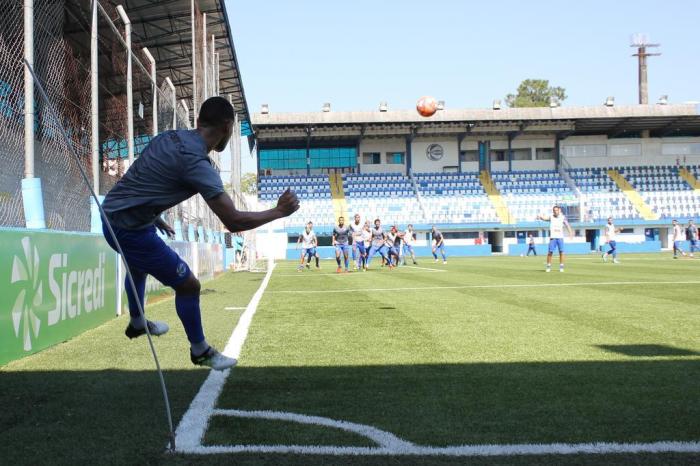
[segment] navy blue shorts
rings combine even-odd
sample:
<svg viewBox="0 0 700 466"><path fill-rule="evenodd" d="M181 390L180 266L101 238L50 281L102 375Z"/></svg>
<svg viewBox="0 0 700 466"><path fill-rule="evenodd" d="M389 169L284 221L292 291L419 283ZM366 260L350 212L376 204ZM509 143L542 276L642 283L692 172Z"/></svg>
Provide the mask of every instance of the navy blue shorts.
<svg viewBox="0 0 700 466"><path fill-rule="evenodd" d="M124 253L126 261L132 272L141 272L151 275L166 286L175 287L187 279L191 272L186 262L157 235L155 226L151 226L144 229L136 230L121 229L113 226L112 227ZM108 243L112 249L117 250L107 227L103 225L103 233Z"/></svg>

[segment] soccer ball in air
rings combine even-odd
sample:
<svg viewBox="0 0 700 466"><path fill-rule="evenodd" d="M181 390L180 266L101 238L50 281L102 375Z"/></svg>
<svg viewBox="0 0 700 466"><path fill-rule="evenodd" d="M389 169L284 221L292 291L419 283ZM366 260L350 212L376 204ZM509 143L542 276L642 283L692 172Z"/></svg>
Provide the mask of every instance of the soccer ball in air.
<svg viewBox="0 0 700 466"><path fill-rule="evenodd" d="M424 117L430 117L436 113L438 104L437 100L433 97L427 96L423 96L417 101L416 108L419 114Z"/></svg>

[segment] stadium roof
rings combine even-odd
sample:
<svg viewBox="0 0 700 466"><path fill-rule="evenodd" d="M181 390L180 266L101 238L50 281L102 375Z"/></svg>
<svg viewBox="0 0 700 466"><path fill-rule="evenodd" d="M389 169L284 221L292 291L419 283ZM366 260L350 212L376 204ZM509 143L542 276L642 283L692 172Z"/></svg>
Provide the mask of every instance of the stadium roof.
<svg viewBox="0 0 700 466"><path fill-rule="evenodd" d="M132 24L132 37L135 47L147 47L156 60L159 83L168 75L177 89L177 98L192 101L192 43L191 0L102 0L101 2L116 24L120 24L114 8L119 4L123 6ZM231 95L233 104L242 122L249 122L250 118L226 9L225 0L196 0L201 12L207 14L207 34L216 36L216 50L219 54L220 64L220 91L222 95ZM72 32L82 32L89 31L89 4L81 5L82 24Z"/></svg>
<svg viewBox="0 0 700 466"><path fill-rule="evenodd" d="M271 142L306 137L308 129L313 128L313 139L346 139L374 137L435 136L463 135L486 136L531 134L592 135L604 134L613 137L637 134L648 129L651 137L680 136L700 136L700 105L690 104L673 105L653 105L539 108L508 108L500 110L483 109L443 110L428 118L420 117L415 110L348 112L325 112L252 114L252 125L256 138L262 142Z"/></svg>

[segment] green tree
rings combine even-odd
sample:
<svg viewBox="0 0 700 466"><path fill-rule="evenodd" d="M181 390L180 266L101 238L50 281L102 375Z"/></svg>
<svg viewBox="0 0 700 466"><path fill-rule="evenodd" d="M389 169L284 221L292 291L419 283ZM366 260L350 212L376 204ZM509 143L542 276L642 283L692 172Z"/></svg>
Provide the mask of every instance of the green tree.
<svg viewBox="0 0 700 466"><path fill-rule="evenodd" d="M564 101L567 97L564 88L558 87L550 86L548 80L540 79L524 79L517 88L517 94L508 94L505 98L506 102L509 107L547 107L550 103L550 98L554 97L560 103Z"/></svg>
<svg viewBox="0 0 700 466"><path fill-rule="evenodd" d="M257 176L254 172L249 172L242 175L241 180L241 189L242 193L252 195L257 195Z"/></svg>

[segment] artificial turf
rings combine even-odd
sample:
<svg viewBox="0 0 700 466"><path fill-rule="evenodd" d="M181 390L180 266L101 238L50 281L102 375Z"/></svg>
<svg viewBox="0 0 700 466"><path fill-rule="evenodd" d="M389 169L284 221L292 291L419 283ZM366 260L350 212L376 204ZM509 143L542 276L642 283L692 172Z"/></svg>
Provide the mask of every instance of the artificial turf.
<svg viewBox="0 0 700 466"><path fill-rule="evenodd" d="M420 267L335 275L330 261L320 269L298 273L289 261L278 264L254 318L239 364L231 373L216 407L223 408L286 411L372 425L421 445L440 446L464 444L578 442L646 442L664 440L700 440L700 261L676 260L660 255L627 255L619 265L601 263L598 257L571 257L565 273L544 273L542 258L499 257L449 260L448 265L420 262ZM79 464L98 460L106 464L222 464L485 464L698 464L698 454L596 455L470 458L424 457L344 457L248 454L200 456L166 454L165 418L157 382L144 341L128 341L122 334L125 321L122 317L56 347L0 368L0 451L0 457L14 464ZM207 444L265 444L368 445L366 440L345 432L274 421L255 421L215 416L204 439ZM170 299L148 307L148 315L169 320L172 333L156 341L165 371L177 424L207 374L189 364L185 339ZM229 274L206 284L202 304L208 339L222 347L241 312L222 309L245 306L263 277L259 274Z"/></svg>

